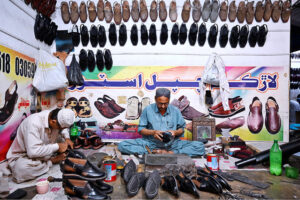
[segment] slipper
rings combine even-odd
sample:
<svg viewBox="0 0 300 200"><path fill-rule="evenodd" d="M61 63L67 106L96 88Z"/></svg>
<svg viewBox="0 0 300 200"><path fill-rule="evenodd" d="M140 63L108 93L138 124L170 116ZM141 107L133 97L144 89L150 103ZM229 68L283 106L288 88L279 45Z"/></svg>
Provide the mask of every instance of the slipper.
<svg viewBox="0 0 300 200"><path fill-rule="evenodd" d="M117 38L116 25L113 23L111 23L109 27L109 35L108 37L111 45L114 46L115 46L117 42Z"/></svg>
<svg viewBox="0 0 300 200"><path fill-rule="evenodd" d="M155 24L151 24L149 31L149 40L151 44L151 45L155 45L157 41L156 28Z"/></svg>
<svg viewBox="0 0 300 200"><path fill-rule="evenodd" d="M201 4L199 0L194 0L193 3L192 11L192 15L194 22L199 22L200 19L202 14L201 9Z"/></svg>
<svg viewBox="0 0 300 200"><path fill-rule="evenodd" d="M205 0L203 7L202 14L202 18L204 22L207 22L210 16L212 9L212 5L210 1L211 0Z"/></svg>
<svg viewBox="0 0 300 200"><path fill-rule="evenodd" d="M255 15L256 22L261 22L263 18L264 14L265 8L262 3L262 1L258 1L256 4Z"/></svg>
<svg viewBox="0 0 300 200"><path fill-rule="evenodd" d="M272 17L273 22L278 22L280 17L281 17L282 2L280 1L276 1L274 2L273 3L273 8L271 17Z"/></svg>
<svg viewBox="0 0 300 200"><path fill-rule="evenodd" d="M241 29L240 32L239 45L242 49L243 48L246 46L248 38L249 32L249 27L246 23Z"/></svg>
<svg viewBox="0 0 300 200"><path fill-rule="evenodd" d="M120 25L122 20L121 7L121 6L118 2L114 2L113 9L114 15L113 13L114 19L114 21L116 25Z"/></svg>
<svg viewBox="0 0 300 200"><path fill-rule="evenodd" d="M198 29L198 25L196 23L192 23L194 24L191 24L189 31L189 33L188 37L190 45L193 46L195 45L197 38Z"/></svg>
<svg viewBox="0 0 300 200"><path fill-rule="evenodd" d="M223 22L226 21L228 13L228 0L224 0L221 4L219 13L219 17Z"/></svg>
<svg viewBox="0 0 300 200"><path fill-rule="evenodd" d="M107 40L106 35L105 27L101 25L98 25L98 42L100 46L100 47L104 47L106 43Z"/></svg>
<svg viewBox="0 0 300 200"><path fill-rule="evenodd" d="M148 97L143 97L141 101L141 106L140 115L144 109L149 105L151 104L151 99Z"/></svg>
<svg viewBox="0 0 300 200"><path fill-rule="evenodd" d="M162 45L165 45L168 39L168 28L166 24L167 23L163 23L161 29L160 37L160 41Z"/></svg>
<svg viewBox="0 0 300 200"><path fill-rule="evenodd" d="M258 26L253 26L251 29L250 34L248 39L250 47L255 47L255 46L257 42L258 36L259 26L257 25Z"/></svg>
<svg viewBox="0 0 300 200"><path fill-rule="evenodd" d="M128 21L130 17L130 7L128 1L129 0L125 0L123 1L122 2L122 14L123 20L124 22L128 22Z"/></svg>
<svg viewBox="0 0 300 200"><path fill-rule="evenodd" d="M210 47L213 48L215 47L218 33L218 26L219 25L215 24L211 26L210 29L208 37L208 42Z"/></svg>
<svg viewBox="0 0 300 200"><path fill-rule="evenodd" d="M98 35L98 30L97 28L93 23L90 29L90 40L92 47L96 47L98 43L98 37L97 39Z"/></svg>
<svg viewBox="0 0 300 200"><path fill-rule="evenodd" d="M79 63L81 71L85 71L87 69L88 63L88 58L87 53L85 49L81 49L79 56Z"/></svg>
<svg viewBox="0 0 300 200"><path fill-rule="evenodd" d="M167 12L166 5L164 0L160 0L159 5L159 17L162 22L164 22L166 20L167 16Z"/></svg>
<svg viewBox="0 0 300 200"><path fill-rule="evenodd" d="M88 50L88 68L89 72L93 72L95 68L95 56L92 50Z"/></svg>
<svg viewBox="0 0 300 200"><path fill-rule="evenodd" d="M98 48L96 55L96 61L97 67L99 71L103 71L104 67L104 57L102 51L99 49Z"/></svg>
<svg viewBox="0 0 300 200"><path fill-rule="evenodd" d="M235 26L231 29L230 38L229 37L230 44L232 48L236 48L239 40L240 31L240 27L241 26L237 25Z"/></svg>
<svg viewBox="0 0 300 200"><path fill-rule="evenodd" d="M206 40L206 36L207 30L205 22L204 22L200 25L199 29L198 38L198 42L199 46L203 46L205 44Z"/></svg>
<svg viewBox="0 0 300 200"><path fill-rule="evenodd" d="M245 19L246 15L246 10L245 1L240 1L237 12L237 18L239 23L243 23Z"/></svg>
<svg viewBox="0 0 300 200"><path fill-rule="evenodd" d="M259 47L260 47L264 46L266 39L266 37L268 33L268 28L266 24L263 25L259 27L257 42Z"/></svg>
<svg viewBox="0 0 300 200"><path fill-rule="evenodd" d="M246 21L248 24L252 24L254 17L254 1L250 2L247 2L246 7Z"/></svg>
<svg viewBox="0 0 300 200"><path fill-rule="evenodd" d="M98 98L97 101L94 102L94 104L97 109L100 113L100 114L106 118L110 118L109 119L117 117L120 114L115 112L109 107L108 103L105 103L102 98Z"/></svg>
<svg viewBox="0 0 300 200"><path fill-rule="evenodd" d="M288 22L291 12L291 7L290 9L291 5L289 4L291 4L289 0L287 0L283 3L282 8L281 18L284 23Z"/></svg>
<svg viewBox="0 0 300 200"><path fill-rule="evenodd" d="M221 48L222 48L226 47L228 40L228 35L229 33L228 26L229 25L225 24L221 27L220 33L219 42Z"/></svg>
<svg viewBox="0 0 300 200"><path fill-rule="evenodd" d="M83 0L80 4L79 11L79 16L82 23L85 23L87 19L87 14L86 5L84 1Z"/></svg>
<svg viewBox="0 0 300 200"><path fill-rule="evenodd" d="M169 17L172 22L176 22L178 14L177 13L177 9L176 0L172 0L170 3L169 12Z"/></svg>
<svg viewBox="0 0 300 200"><path fill-rule="evenodd" d="M109 49L105 49L104 56L104 62L106 70L108 70L108 71L112 68L113 64L112 56L110 51Z"/></svg>
<svg viewBox="0 0 300 200"><path fill-rule="evenodd" d="M106 23L110 23L112 21L113 15L112 7L110 1L106 1L105 4L104 11L104 15Z"/></svg>
<svg viewBox="0 0 300 200"><path fill-rule="evenodd" d="M123 24L122 24L119 29L119 42L120 46L124 46L126 44L127 40L127 30L125 25Z"/></svg>
<svg viewBox="0 0 300 200"><path fill-rule="evenodd" d="M142 22L146 22L148 17L148 13L146 1L144 0L140 0L140 17Z"/></svg>
<svg viewBox="0 0 300 200"><path fill-rule="evenodd" d="M138 43L138 30L136 24L134 24L131 29L131 33L130 38L133 46L136 46Z"/></svg>
<svg viewBox="0 0 300 200"><path fill-rule="evenodd" d="M88 8L89 18L90 22L94 22L97 16L97 14L95 4L93 1L88 1Z"/></svg>
<svg viewBox="0 0 300 200"><path fill-rule="evenodd" d="M139 101L138 97L134 96L133 96L129 98L128 97L127 104L126 114L125 118L129 120L134 120L139 118L139 112L140 114L139 107Z"/></svg>
<svg viewBox="0 0 300 200"><path fill-rule="evenodd" d="M114 112L118 113L122 113L125 109L120 106L116 103L114 99L113 99L107 95L103 95L103 100L105 103L109 103L107 104L112 108Z"/></svg>
<svg viewBox="0 0 300 200"><path fill-rule="evenodd" d="M89 100L85 97L81 97L78 102L78 105L79 109L77 113L78 113L78 117L83 118L88 118L92 116L92 111L91 109Z"/></svg>
<svg viewBox="0 0 300 200"><path fill-rule="evenodd" d="M72 34L72 41L73 45L77 47L79 45L80 41L80 34L78 28L78 27L75 23L73 26L71 36Z"/></svg>
<svg viewBox="0 0 300 200"><path fill-rule="evenodd" d="M97 16L99 20L99 21L103 21L104 19L104 4L103 0L98 0L97 7Z"/></svg>
<svg viewBox="0 0 300 200"><path fill-rule="evenodd" d="M236 19L237 10L235 2L235 0L234 0L230 3L229 7L229 11L228 18L230 22L234 22Z"/></svg>
<svg viewBox="0 0 300 200"><path fill-rule="evenodd" d="M218 0L213 0L212 6L212 10L210 15L210 19L212 23L215 23L218 17L218 16L220 5Z"/></svg>
<svg viewBox="0 0 300 200"><path fill-rule="evenodd" d="M179 37L179 28L178 23L175 23L172 28L171 35L171 41L173 45L176 45L178 43Z"/></svg>
<svg viewBox="0 0 300 200"><path fill-rule="evenodd" d="M84 45L84 47L88 45L89 41L89 35L87 27L83 24L81 24L80 28L81 42L83 47Z"/></svg>
<svg viewBox="0 0 300 200"><path fill-rule="evenodd" d="M180 27L179 34L179 41L181 45L185 44L187 37L187 28L185 23L182 23Z"/></svg>
<svg viewBox="0 0 300 200"><path fill-rule="evenodd" d="M183 22L187 23L188 22L190 17L190 13L191 7L190 0L185 0L182 10L181 15Z"/></svg>
<svg viewBox="0 0 300 200"><path fill-rule="evenodd" d="M78 101L75 97L71 97L67 100L65 108L67 109L71 109L75 114L75 117L77 117Z"/></svg>
<svg viewBox="0 0 300 200"><path fill-rule="evenodd" d="M157 4L156 0L154 0L151 2L150 9L150 20L151 18L152 22L155 22L157 19L158 15L157 8Z"/></svg>
<svg viewBox="0 0 300 200"><path fill-rule="evenodd" d="M148 31L146 26L147 25L143 24L141 26L141 40L143 45L146 45L148 41L148 36L149 38L148 34Z"/></svg>
<svg viewBox="0 0 300 200"><path fill-rule="evenodd" d="M139 18L139 2L137 0L133 0L132 2L131 15L132 19L134 22L138 22Z"/></svg>
<svg viewBox="0 0 300 200"><path fill-rule="evenodd" d="M187 97L183 95L177 99L175 99L171 102L171 106L172 105L176 107L181 111L179 112L183 112L188 106L189 108L190 102L187 98Z"/></svg>
<svg viewBox="0 0 300 200"><path fill-rule="evenodd" d="M62 3L61 1L61 13L62 19L65 24L68 24L70 20L69 6L67 2L63 1Z"/></svg>
<svg viewBox="0 0 300 200"><path fill-rule="evenodd" d="M265 2L264 9L265 7L264 15L263 17L265 22L268 22L270 20L272 13L273 6L271 0L265 0Z"/></svg>
<svg viewBox="0 0 300 200"><path fill-rule="evenodd" d="M78 5L76 1L72 1L71 3L70 10L70 19L73 24L76 24L79 18L79 16Z"/></svg>

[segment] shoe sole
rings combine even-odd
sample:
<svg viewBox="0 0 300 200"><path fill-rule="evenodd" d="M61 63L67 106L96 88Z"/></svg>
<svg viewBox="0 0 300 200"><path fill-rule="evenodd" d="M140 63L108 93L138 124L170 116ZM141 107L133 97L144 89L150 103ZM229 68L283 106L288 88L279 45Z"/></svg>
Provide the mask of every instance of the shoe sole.
<svg viewBox="0 0 300 200"><path fill-rule="evenodd" d="M208 114L214 117L221 118L225 118L233 116L245 110L245 107L244 107L240 109L235 112L228 115L220 115L212 113L210 113Z"/></svg>
<svg viewBox="0 0 300 200"><path fill-rule="evenodd" d="M91 181L103 180L107 177L106 175L102 177L96 178L90 178L82 176L78 174L74 174L72 173L68 174L64 172L63 173L63 179L77 179Z"/></svg>

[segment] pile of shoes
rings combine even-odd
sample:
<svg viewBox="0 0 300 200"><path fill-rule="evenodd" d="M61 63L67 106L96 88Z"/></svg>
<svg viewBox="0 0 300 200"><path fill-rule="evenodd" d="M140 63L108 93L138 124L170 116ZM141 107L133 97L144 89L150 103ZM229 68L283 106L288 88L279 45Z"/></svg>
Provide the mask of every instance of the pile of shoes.
<svg viewBox="0 0 300 200"><path fill-rule="evenodd" d="M171 102L171 106L172 105L178 108L181 112L181 115L182 113L184 119L189 120L193 120L193 118L202 117L208 116L207 115L198 111L190 105L190 101L188 100L186 96L183 95L177 99L175 99Z"/></svg>
<svg viewBox="0 0 300 200"><path fill-rule="evenodd" d="M106 70L111 70L112 66L113 66L113 62L111 53L109 49L105 49L104 51L104 55L103 52L99 49L97 50L96 57L92 50L88 50L88 53L86 50L82 49L81 50L79 56L79 64L81 71L85 71L88 67L88 71L92 73L95 69L96 64L99 71L103 71L105 66Z"/></svg>
<svg viewBox="0 0 300 200"><path fill-rule="evenodd" d="M46 16L50 18L50 17L55 10L55 5L56 7L57 0L25 0L25 2L28 6L31 2L31 7L39 13L41 13Z"/></svg>
<svg viewBox="0 0 300 200"><path fill-rule="evenodd" d="M107 194L112 193L113 187L103 182L106 177L106 173L88 161L83 153L76 151L69 150L66 160L60 164L60 168L63 174L63 187L66 195L67 195L71 198L75 197L82 199L111 199Z"/></svg>
<svg viewBox="0 0 300 200"><path fill-rule="evenodd" d="M233 116L245 110L245 106L243 105L242 98L239 96L237 96L233 98L229 98L228 101L230 109L228 110L224 110L224 108L222 102L221 102L214 106L212 106L208 108L209 114L210 115L214 117L221 118L225 118Z"/></svg>
<svg viewBox="0 0 300 200"><path fill-rule="evenodd" d="M45 43L50 46L53 42L56 37L57 30L58 26L52 21L51 23L51 19L49 17L42 14L38 13L35 20L34 29L35 38L40 41Z"/></svg>
<svg viewBox="0 0 300 200"><path fill-rule="evenodd" d="M145 190L145 194L148 199L152 199L156 197L158 193L160 185L161 179L161 178L158 171L156 170L149 174L147 178L144 172L136 172L137 168L135 163L131 159L125 166L123 170L121 175L126 185L126 189L128 196L132 197L136 195L139 191L142 186Z"/></svg>
<svg viewBox="0 0 300 200"><path fill-rule="evenodd" d="M125 109L118 105L113 98L112 98L107 95L103 95L103 97L102 98L98 98L94 103L95 106L100 113L100 114L109 119L114 118L120 115Z"/></svg>
<svg viewBox="0 0 300 200"><path fill-rule="evenodd" d="M90 130L86 129L77 137L74 143L74 149L80 149L78 148L88 149L92 149L96 150L104 146L104 145L101 139L95 132L95 131Z"/></svg>

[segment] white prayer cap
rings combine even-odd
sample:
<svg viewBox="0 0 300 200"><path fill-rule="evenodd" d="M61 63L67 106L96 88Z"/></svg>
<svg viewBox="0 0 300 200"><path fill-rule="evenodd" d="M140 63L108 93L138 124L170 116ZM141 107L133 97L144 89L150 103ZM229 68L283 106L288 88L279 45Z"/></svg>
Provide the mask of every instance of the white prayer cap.
<svg viewBox="0 0 300 200"><path fill-rule="evenodd" d="M58 112L57 116L58 122L61 128L69 128L72 124L73 126L73 124L75 120L75 113L70 109L62 109Z"/></svg>

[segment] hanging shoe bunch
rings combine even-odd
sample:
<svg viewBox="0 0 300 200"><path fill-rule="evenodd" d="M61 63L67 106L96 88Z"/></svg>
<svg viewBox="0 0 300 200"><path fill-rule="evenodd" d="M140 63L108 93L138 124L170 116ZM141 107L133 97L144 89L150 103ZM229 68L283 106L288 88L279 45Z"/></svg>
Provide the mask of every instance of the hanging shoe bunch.
<svg viewBox="0 0 300 200"><path fill-rule="evenodd" d="M79 56L79 65L82 72L87 70L85 69L88 69L89 72L93 72L96 66L99 71L103 71L104 69L104 67L107 71L111 70L112 66L113 66L113 62L111 53L109 49L105 49L103 53L102 50L98 49L96 54L96 56L92 50L90 50L86 51L85 49L81 49Z"/></svg>
<svg viewBox="0 0 300 200"><path fill-rule="evenodd" d="M24 1L27 5L31 4L31 7L39 13L40 13L50 18L52 14L53 13L54 13L57 0L24 0Z"/></svg>
<svg viewBox="0 0 300 200"><path fill-rule="evenodd" d="M58 26L48 17L42 14L38 13L35 20L34 29L34 34L36 39L46 43L46 44L50 46L53 42L56 36Z"/></svg>
<svg viewBox="0 0 300 200"><path fill-rule="evenodd" d="M97 6L94 1L81 2L79 6L76 1L71 1L69 4L65 1L61 2L61 15L63 20L67 25L70 21L75 25L80 17L81 23L85 23L89 17L90 22L95 22L96 18L100 21L106 21L106 23L111 23L114 19L115 24L119 26L122 22L127 22L130 18L135 22L141 21L146 22L149 16L153 23L159 18L163 22L165 22L169 14L170 21L176 22L178 17L177 5L176 0L171 0L168 12L167 6L164 0L156 1L158 0L153 0L150 5L150 9L148 11L146 0L132 0L131 8L128 1L129 0L124 0L121 4L115 1L113 5L110 1L98 0ZM205 0L202 7L200 0L185 0L182 5L181 16L183 22L186 23L190 20L190 13L192 13L193 22L199 22L202 16L203 23L209 20L213 23L215 23L219 17L224 23L228 19L231 23L236 20L240 23L248 22L246 24L252 24L254 19L258 22L264 21L267 22L272 18L273 22L278 22L280 18L283 23L285 23L289 21L291 10L291 5L290 0L281 1L277 0L273 1L269 0L254 2L256 1L240 1L238 5L236 4L235 0L230 1L224 0L220 3L219 0ZM43 2L52 2L52 0L44 0ZM32 2L40 2L38 1L32 0ZM38 4L42 5L43 3Z"/></svg>

